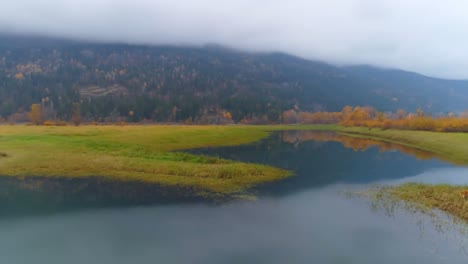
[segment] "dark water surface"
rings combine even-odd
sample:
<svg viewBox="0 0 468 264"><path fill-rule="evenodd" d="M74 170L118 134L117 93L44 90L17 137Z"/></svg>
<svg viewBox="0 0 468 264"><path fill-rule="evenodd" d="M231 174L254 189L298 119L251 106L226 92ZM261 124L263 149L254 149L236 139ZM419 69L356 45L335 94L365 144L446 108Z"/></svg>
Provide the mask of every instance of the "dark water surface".
<svg viewBox="0 0 468 264"><path fill-rule="evenodd" d="M454 224L440 231L429 217L397 209L390 216L383 210L374 210L370 202L362 198L348 198L342 191L364 189L370 185L412 181L436 183L468 184L468 169L437 160L429 154L401 147L368 140L359 140L328 133L294 132L281 132L266 140L247 146L197 150L191 152L238 160L272 165L296 171L296 177L259 187L252 191L260 198L256 201L241 201L218 204L193 199L193 190L169 189L135 183L123 185L95 179L83 180L0 179L0 263L110 263L114 264L127 263L390 263L468 263L468 234L459 232L462 226Z"/></svg>

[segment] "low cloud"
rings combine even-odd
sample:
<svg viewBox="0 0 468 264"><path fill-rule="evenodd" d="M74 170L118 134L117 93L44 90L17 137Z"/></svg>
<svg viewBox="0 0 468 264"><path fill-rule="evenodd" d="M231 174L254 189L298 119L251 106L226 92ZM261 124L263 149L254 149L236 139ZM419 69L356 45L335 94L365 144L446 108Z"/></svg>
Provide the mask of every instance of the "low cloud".
<svg viewBox="0 0 468 264"><path fill-rule="evenodd" d="M468 17L466 13L468 2L455 0L438 1L434 0L286 0L164 0L3 0L0 12L0 31L7 32L32 33L77 39L145 44L201 45L214 43L249 51L282 51L310 59L316 59L338 64L370 64L387 67L401 68L434 76L449 78L468 78L468 54L465 49L468 45Z"/></svg>

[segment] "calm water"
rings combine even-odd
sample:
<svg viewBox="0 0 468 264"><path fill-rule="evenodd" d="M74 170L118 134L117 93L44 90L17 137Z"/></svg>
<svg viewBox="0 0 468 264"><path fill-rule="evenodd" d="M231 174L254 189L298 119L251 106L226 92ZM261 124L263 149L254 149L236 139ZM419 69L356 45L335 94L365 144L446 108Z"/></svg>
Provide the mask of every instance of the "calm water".
<svg viewBox="0 0 468 264"><path fill-rule="evenodd" d="M190 190L172 190L138 184L121 185L93 179L85 181L70 180L0 179L0 263L113 263L315 263L468 263L468 237L459 231L460 225L449 225L441 231L437 230L429 217L411 214L399 208L390 215L383 210L374 210L366 199L346 197L342 191L363 189L373 184L391 184L409 181L437 183L468 184L468 169L440 161L428 154L395 146L323 133L285 132L276 134L267 140L247 146L197 150L193 152L246 161L273 165L296 171L296 176L287 180L262 186L252 191L260 198L256 201L244 201L215 204L191 198Z"/></svg>

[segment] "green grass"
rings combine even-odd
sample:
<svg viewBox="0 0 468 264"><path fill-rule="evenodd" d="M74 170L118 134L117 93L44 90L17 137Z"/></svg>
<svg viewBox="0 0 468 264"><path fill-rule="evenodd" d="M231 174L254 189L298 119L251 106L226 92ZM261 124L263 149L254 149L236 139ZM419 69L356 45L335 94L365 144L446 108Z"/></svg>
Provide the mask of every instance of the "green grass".
<svg viewBox="0 0 468 264"><path fill-rule="evenodd" d="M230 161L217 158L192 155L175 151L193 148L223 146L244 144L256 141L269 135L266 127L226 126L97 126L63 127L7 126L0 126L0 176L78 177L100 176L115 180L134 181L191 187L199 190L227 194L238 193L257 184L281 179L292 175L291 172L267 166Z"/></svg>

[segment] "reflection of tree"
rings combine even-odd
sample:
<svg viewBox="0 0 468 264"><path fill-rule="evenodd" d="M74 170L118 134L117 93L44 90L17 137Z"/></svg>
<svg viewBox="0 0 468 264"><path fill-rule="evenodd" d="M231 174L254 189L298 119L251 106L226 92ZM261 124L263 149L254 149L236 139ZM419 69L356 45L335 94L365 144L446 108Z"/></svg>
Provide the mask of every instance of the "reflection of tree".
<svg viewBox="0 0 468 264"><path fill-rule="evenodd" d="M284 142L295 144L306 141L314 140L320 142L340 142L344 147L352 149L355 151L365 151L372 147L378 147L379 151L383 152L394 151L399 151L403 153L411 155L419 159L426 160L426 159L439 158L436 154L401 145L385 142L369 139L353 137L331 132L309 131L286 131L280 134Z"/></svg>
<svg viewBox="0 0 468 264"><path fill-rule="evenodd" d="M209 193L202 197L196 190L189 188L163 186L138 182L126 182L110 181L100 178L86 178L80 179L56 178L34 177L0 177L0 217L6 217L37 214L43 214L92 208L139 205L163 204L172 203L206 201L211 201L218 197L211 197Z"/></svg>

